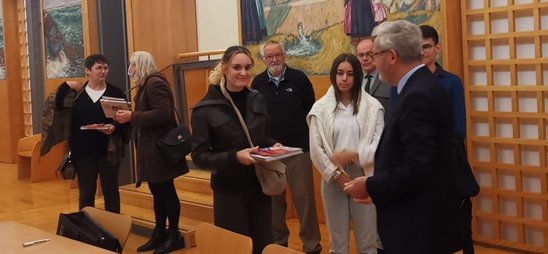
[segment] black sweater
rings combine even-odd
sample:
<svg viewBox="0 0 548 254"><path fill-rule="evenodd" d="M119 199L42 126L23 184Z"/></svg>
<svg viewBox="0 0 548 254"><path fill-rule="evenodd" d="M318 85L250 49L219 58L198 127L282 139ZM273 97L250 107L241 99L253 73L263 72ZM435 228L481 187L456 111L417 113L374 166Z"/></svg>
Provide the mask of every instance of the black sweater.
<svg viewBox="0 0 548 254"><path fill-rule="evenodd" d="M263 96L266 100L269 113L269 117L267 123L267 132L269 136L275 140L280 141L283 145L303 148L304 152L309 150L309 132L306 117L315 101L314 91L311 83L305 74L298 70L286 67L283 81L277 86L269 80L269 76L266 70L262 73L256 76L252 82L252 88L260 91Z"/></svg>
<svg viewBox="0 0 548 254"><path fill-rule="evenodd" d="M104 114L99 101L94 103L86 91L82 91L79 97L74 101L72 109L71 130L69 140L69 145L72 157L76 158L82 155L91 155L106 156L108 145L108 136L99 131L93 130L80 130L80 127L90 124L104 123L105 124L114 124L116 128L114 135L121 133L123 126L119 125L110 118L106 118ZM56 100L56 110L64 110L63 101L64 98L71 89L65 81L58 89ZM107 86L103 96L125 98L123 91L119 88L107 83Z"/></svg>

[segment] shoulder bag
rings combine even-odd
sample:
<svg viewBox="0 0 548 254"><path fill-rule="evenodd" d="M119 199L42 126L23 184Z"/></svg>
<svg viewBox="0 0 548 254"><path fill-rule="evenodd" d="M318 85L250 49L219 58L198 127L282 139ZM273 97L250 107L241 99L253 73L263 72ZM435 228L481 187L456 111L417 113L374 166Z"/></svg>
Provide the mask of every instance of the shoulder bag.
<svg viewBox="0 0 548 254"><path fill-rule="evenodd" d="M74 213L66 214L61 213L59 217L57 231L57 235L63 236L71 239L92 245L105 249L119 253L122 253L122 248L119 243L118 239L117 239L94 220L84 211Z"/></svg>
<svg viewBox="0 0 548 254"><path fill-rule="evenodd" d="M56 171L56 175L61 175L62 178L66 180L70 180L75 178L76 172L74 165L71 158L71 154L70 150L68 151L67 151L61 163L57 169Z"/></svg>
<svg viewBox="0 0 548 254"><path fill-rule="evenodd" d="M161 137L156 140L157 144L161 150L169 164L174 165L178 165L183 162L186 163L186 157L191 151L191 135L190 131L187 126L183 125L178 113L174 108L174 110L178 120L178 126L172 129Z"/></svg>
<svg viewBox="0 0 548 254"><path fill-rule="evenodd" d="M61 162L56 171L56 176L61 175L61 177L65 180L71 180L75 178L76 174L76 170L73 161L72 161L70 148L67 148L67 150ZM76 101L77 98L81 95L88 83L88 81L86 81L82 86L82 88L80 89L72 100L72 102ZM67 142L66 146L69 147L68 142Z"/></svg>
<svg viewBox="0 0 548 254"><path fill-rule="evenodd" d="M257 178L261 185L262 191L265 195L271 196L281 194L286 189L287 185L287 180L285 172L286 167L285 164L278 160L274 160L272 161L262 161L255 164L255 171ZM230 102L234 110L238 117L243 130L248 140L250 147L254 147L253 143L250 136L248 129L239 110L238 110L223 84L221 84L221 89L223 94Z"/></svg>
<svg viewBox="0 0 548 254"><path fill-rule="evenodd" d="M187 126L183 125L183 123L175 107L173 99L171 92L171 101L176 118L178 122L177 126L169 131L159 138L156 139L156 142L162 153L168 164L175 166L186 165L186 157L191 151L191 133ZM146 79L142 84L146 84L149 78L155 77L160 79L164 82L167 87L169 87L168 81L162 76L153 74L146 78Z"/></svg>

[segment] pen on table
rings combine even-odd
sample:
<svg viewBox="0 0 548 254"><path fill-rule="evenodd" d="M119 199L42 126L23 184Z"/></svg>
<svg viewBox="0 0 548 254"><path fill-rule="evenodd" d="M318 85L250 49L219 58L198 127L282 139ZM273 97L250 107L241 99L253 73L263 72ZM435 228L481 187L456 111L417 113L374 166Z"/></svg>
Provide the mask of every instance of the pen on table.
<svg viewBox="0 0 548 254"><path fill-rule="evenodd" d="M23 243L23 247L27 247L37 244L44 243L50 241L50 239L41 239L39 240L31 241Z"/></svg>

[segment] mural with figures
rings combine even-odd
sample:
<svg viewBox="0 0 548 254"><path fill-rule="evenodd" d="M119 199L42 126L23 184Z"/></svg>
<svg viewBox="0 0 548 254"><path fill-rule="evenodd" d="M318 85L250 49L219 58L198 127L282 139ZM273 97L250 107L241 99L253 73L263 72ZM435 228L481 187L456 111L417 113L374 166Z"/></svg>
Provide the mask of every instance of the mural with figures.
<svg viewBox="0 0 548 254"><path fill-rule="evenodd" d="M4 51L4 42L3 23L3 9L1 1L0 3L0 80L4 80L5 78L5 70Z"/></svg>
<svg viewBox="0 0 548 254"><path fill-rule="evenodd" d="M241 37L243 45L247 46L257 59L260 59L259 50L259 44L267 40L273 39L284 43L287 55L287 63L312 75L323 75L328 73L333 59L341 52L354 52L354 46L362 37L369 36L376 25L387 20L405 19L417 24L427 24L439 29L441 24L440 17L440 0L240 0ZM254 72L258 73L264 70L264 64L260 62L255 65Z"/></svg>
<svg viewBox="0 0 548 254"><path fill-rule="evenodd" d="M84 76L84 48L83 37L82 14L82 5L81 0L43 0L43 19L45 43L47 74L47 78L56 78L79 77Z"/></svg>

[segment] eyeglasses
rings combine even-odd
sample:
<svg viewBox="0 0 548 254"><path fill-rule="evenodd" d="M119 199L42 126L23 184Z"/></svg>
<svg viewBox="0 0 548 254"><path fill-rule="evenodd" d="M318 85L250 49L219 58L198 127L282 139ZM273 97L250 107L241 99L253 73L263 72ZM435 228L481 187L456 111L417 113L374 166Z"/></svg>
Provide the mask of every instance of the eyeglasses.
<svg viewBox="0 0 548 254"><path fill-rule="evenodd" d="M265 59L268 60L273 60L275 58L279 59L285 54L281 53L276 53L276 54L264 56Z"/></svg>
<svg viewBox="0 0 548 254"><path fill-rule="evenodd" d="M101 71L105 71L105 72L109 71L109 67L107 66L98 66L91 69L95 70L101 72Z"/></svg>
<svg viewBox="0 0 548 254"><path fill-rule="evenodd" d="M374 53L370 51L366 53L361 53L357 54L357 56L359 59L363 59L366 58L370 60L373 60L374 56Z"/></svg>
<svg viewBox="0 0 548 254"><path fill-rule="evenodd" d="M423 46L422 44L421 51L425 53L430 53L428 52L432 51L433 47L437 45L438 44L424 44Z"/></svg>
<svg viewBox="0 0 548 254"><path fill-rule="evenodd" d="M382 50L378 52L371 52L371 56L373 60L377 55L385 53L389 51L391 49L384 49L386 50Z"/></svg>

